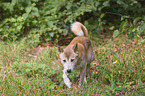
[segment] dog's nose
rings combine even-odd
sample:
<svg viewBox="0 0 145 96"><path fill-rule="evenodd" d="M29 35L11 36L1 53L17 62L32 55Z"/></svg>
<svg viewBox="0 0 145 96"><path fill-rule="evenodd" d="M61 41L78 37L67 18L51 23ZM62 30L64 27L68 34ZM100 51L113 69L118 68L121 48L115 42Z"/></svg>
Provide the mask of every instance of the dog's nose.
<svg viewBox="0 0 145 96"><path fill-rule="evenodd" d="M68 68L67 73L71 73L71 69L69 69Z"/></svg>

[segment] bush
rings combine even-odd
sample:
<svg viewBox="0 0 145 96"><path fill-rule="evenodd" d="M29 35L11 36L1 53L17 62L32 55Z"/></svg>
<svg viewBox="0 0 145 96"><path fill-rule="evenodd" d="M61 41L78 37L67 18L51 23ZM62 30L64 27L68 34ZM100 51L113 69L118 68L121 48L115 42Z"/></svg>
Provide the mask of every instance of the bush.
<svg viewBox="0 0 145 96"><path fill-rule="evenodd" d="M143 37L145 34L145 18L138 17L132 21L130 21L127 19L125 19L125 20L121 22L120 29L119 30L115 30L113 36L113 37L117 37L118 35L122 33L126 33L130 39L132 39L136 36L143 38Z"/></svg>
<svg viewBox="0 0 145 96"><path fill-rule="evenodd" d="M129 16L138 17L143 17L144 15L143 13L145 8L142 7L144 3L143 1L137 0L127 0L129 1L123 0L88 0L60 0L62 1L56 0L12 0L11 2L9 1L0 1L0 10L2 14L1 13L0 20L0 35L1 35L0 39L5 41L6 40L18 40L22 37L25 37L33 44L39 45L41 42L45 42L45 43L53 39L54 41L56 38L56 43L60 37L68 35L70 23L77 21L85 22L85 25L89 24L95 26L90 28L90 30L95 30L95 34L96 33L108 32L108 29L114 28L112 29L114 30L119 28L120 21L120 17L126 16L131 17ZM123 14L121 16L112 14L113 13ZM116 34L116 30L115 33L113 34ZM135 9L140 9L138 10ZM113 25L115 24L116 26Z"/></svg>

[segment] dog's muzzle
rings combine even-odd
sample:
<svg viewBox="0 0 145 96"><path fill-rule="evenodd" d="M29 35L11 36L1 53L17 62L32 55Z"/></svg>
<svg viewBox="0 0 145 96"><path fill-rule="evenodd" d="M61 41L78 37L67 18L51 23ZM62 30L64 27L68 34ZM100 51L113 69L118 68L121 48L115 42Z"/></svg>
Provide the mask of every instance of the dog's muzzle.
<svg viewBox="0 0 145 96"><path fill-rule="evenodd" d="M73 71L71 69L67 69L67 73L71 73Z"/></svg>

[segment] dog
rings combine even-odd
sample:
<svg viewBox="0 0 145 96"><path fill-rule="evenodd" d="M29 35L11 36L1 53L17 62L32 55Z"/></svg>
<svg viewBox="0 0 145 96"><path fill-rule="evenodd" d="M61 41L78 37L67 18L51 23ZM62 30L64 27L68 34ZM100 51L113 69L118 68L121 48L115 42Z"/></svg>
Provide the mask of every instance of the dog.
<svg viewBox="0 0 145 96"><path fill-rule="evenodd" d="M76 35L78 36L74 38L67 47L63 49L59 47L58 49L60 60L61 58L61 63L62 63L64 68L63 71L63 76L64 82L68 88L72 88L71 87L72 84L67 76L75 70L80 70L80 79L79 86L83 86L84 80L87 84L86 77L86 75L89 74L90 68L90 64L94 57L93 50L91 43L88 37L88 33L87 29L83 24L79 22L74 22L76 23L71 24L71 31Z"/></svg>

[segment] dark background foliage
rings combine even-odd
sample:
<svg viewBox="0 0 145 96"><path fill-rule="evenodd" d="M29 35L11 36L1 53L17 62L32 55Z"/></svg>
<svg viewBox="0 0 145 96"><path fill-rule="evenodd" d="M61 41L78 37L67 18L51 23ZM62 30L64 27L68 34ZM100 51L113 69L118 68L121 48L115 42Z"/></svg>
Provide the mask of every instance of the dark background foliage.
<svg viewBox="0 0 145 96"><path fill-rule="evenodd" d="M117 37L119 34L123 33L127 34L129 38L133 39L135 36L139 36L143 38L143 37L145 33L145 24L144 22L145 18L144 13L145 15L145 1L143 0L1 0L0 3L0 39L4 41L8 41L7 40L11 41L20 40L21 38L25 38L30 42L36 46L43 43L59 43L58 40L61 41L62 37L68 36L71 37L70 26L70 24L76 21L79 21L83 23L88 29L88 30L92 32L92 34L113 34L113 37Z"/></svg>

